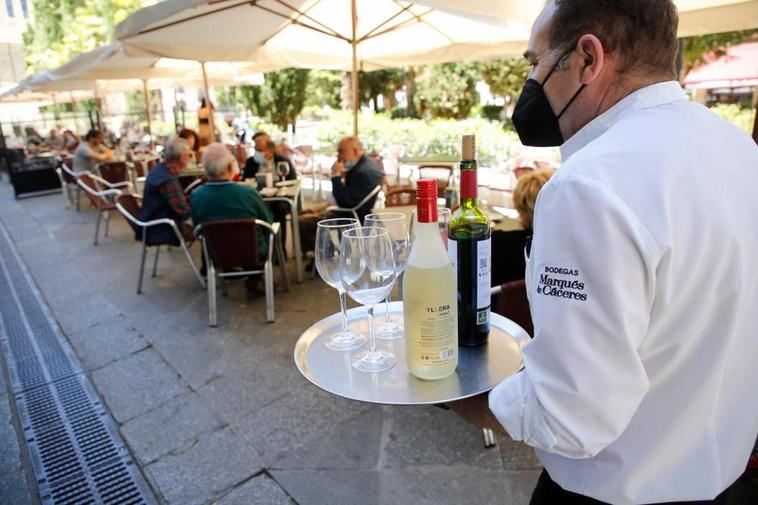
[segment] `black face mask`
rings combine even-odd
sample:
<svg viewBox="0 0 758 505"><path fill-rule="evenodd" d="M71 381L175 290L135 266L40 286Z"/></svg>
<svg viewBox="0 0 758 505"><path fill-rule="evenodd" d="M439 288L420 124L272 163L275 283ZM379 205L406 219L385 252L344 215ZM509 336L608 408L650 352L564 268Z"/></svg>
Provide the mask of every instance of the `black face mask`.
<svg viewBox="0 0 758 505"><path fill-rule="evenodd" d="M559 146L564 142L559 125L559 119L573 102L584 88L584 83L558 115L554 113L544 89L544 85L553 73L562 59L573 51L572 49L560 57L542 83L531 78L527 79L521 94L515 106L512 118L514 125L522 144L529 146L540 147Z"/></svg>

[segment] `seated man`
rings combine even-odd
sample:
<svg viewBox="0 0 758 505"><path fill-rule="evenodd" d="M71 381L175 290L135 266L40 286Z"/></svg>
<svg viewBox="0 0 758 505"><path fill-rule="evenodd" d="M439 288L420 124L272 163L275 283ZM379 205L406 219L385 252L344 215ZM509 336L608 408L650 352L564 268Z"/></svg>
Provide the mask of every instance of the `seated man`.
<svg viewBox="0 0 758 505"><path fill-rule="evenodd" d="M352 208L362 201L373 189L382 183L382 172L374 161L365 155L360 141L354 137L348 137L341 140L338 146L338 158L332 168L332 188L334 200L339 207ZM361 223L366 215L370 213L375 201L375 197L362 206L357 212Z"/></svg>
<svg viewBox="0 0 758 505"><path fill-rule="evenodd" d="M142 206L139 213L138 218L143 221L166 218L174 220L177 224L185 240L191 243L194 239L191 226L184 221L190 216L190 207L177 175L188 166L190 159L190 148L186 140L179 138L174 138L166 146L164 150L164 160L151 169L145 182ZM147 239L149 243L179 245L179 241L168 225L162 225L149 228ZM136 238L141 239L141 232Z"/></svg>
<svg viewBox="0 0 758 505"><path fill-rule="evenodd" d="M345 208L351 208L356 206L382 182L382 172L373 160L365 155L360 141L355 137L346 137L339 142L337 152L337 159L332 168L332 177L333 197L337 206ZM315 207L308 211L301 214L299 218L300 222L302 250L305 252L314 250L315 242L315 233L318 221L326 217L325 206ZM356 211L361 223L366 215L370 213L377 198L373 198ZM346 213L328 217L349 217Z"/></svg>
<svg viewBox="0 0 758 505"><path fill-rule="evenodd" d="M254 177L258 172L261 165L268 161L274 170L278 162L287 162L289 166L289 172L285 178L287 180L293 180L297 178L297 174L293 163L289 158L276 152L276 146L271 139L269 135L264 132L260 131L254 134L253 138L255 149L254 154L246 160L244 170L242 175L242 179Z"/></svg>
<svg viewBox="0 0 758 505"><path fill-rule="evenodd" d="M273 223L273 217L271 212L256 190L248 186L234 183L232 179L237 171L237 163L235 158L222 143L213 143L207 146L202 156L202 164L208 176L208 181L201 187L193 192L190 199L192 221L195 226L204 222L235 219L260 219L269 223ZM257 236L260 258L267 256L268 246L267 234L262 232Z"/></svg>
<svg viewBox="0 0 758 505"><path fill-rule="evenodd" d="M90 129L85 137L85 142L79 144L74 153L73 168L74 171L88 171L92 172L96 170L98 164L110 160L113 156L114 152L105 147L102 142L102 133L98 130Z"/></svg>

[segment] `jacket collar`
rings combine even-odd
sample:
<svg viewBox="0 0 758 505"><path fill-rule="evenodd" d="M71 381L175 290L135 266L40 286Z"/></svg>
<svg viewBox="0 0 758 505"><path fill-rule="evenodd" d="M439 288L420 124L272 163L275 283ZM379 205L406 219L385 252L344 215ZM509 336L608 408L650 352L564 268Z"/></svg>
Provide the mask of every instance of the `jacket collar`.
<svg viewBox="0 0 758 505"><path fill-rule="evenodd" d="M574 154L602 135L615 124L625 115L637 110L649 108L687 99L679 83L675 81L666 81L644 87L630 94L618 102L605 112L591 121L565 142L560 148L562 158L564 162Z"/></svg>

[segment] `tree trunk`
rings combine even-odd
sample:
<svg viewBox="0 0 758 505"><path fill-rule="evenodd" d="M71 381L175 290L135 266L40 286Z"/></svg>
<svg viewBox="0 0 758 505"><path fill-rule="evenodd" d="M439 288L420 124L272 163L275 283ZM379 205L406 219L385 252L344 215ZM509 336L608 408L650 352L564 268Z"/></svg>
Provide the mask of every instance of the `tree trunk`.
<svg viewBox="0 0 758 505"><path fill-rule="evenodd" d="M415 94L415 76L416 76L414 67L411 66L406 73L406 86L407 108L407 117L413 118L417 117L414 98Z"/></svg>
<svg viewBox="0 0 758 505"><path fill-rule="evenodd" d="M340 89L340 105L341 109L346 110L351 110L353 102L352 97L352 93L351 72L345 72L342 76L342 81Z"/></svg>

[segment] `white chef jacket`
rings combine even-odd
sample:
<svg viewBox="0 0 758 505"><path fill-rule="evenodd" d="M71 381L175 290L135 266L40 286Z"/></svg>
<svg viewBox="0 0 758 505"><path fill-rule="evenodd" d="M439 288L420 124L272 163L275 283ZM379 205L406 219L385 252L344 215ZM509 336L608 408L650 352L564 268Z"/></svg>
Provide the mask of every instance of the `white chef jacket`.
<svg viewBox="0 0 758 505"><path fill-rule="evenodd" d="M541 191L536 206L533 241L527 267L527 286L536 336L523 351L525 370L498 385L489 396L490 409L513 438L534 446L548 473L562 488L614 504L630 504L713 499L743 473L758 432L758 148L748 136L698 104L688 102L677 82L663 82L638 90L589 123L561 147L565 163Z"/></svg>

